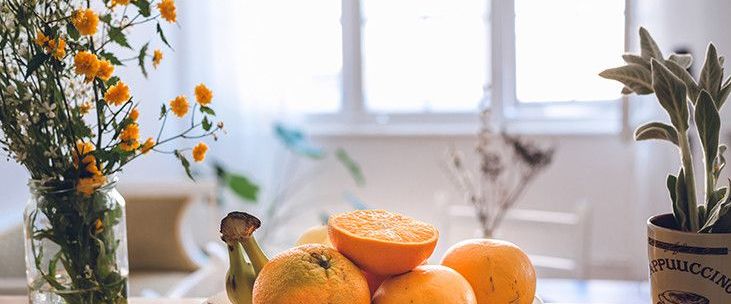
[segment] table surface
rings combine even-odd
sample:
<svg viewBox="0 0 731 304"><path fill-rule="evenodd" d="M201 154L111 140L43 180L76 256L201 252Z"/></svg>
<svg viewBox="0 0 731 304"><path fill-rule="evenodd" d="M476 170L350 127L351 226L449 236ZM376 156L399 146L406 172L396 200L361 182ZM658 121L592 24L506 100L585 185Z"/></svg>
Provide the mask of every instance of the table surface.
<svg viewBox="0 0 731 304"><path fill-rule="evenodd" d="M537 293L547 304L648 304L650 299L648 282L628 281L580 280L552 279L539 279L537 286ZM179 299L150 299L132 298L130 304L199 304L203 303L205 299L201 298ZM22 304L27 303L27 298L22 296L4 296L0 295L0 304Z"/></svg>

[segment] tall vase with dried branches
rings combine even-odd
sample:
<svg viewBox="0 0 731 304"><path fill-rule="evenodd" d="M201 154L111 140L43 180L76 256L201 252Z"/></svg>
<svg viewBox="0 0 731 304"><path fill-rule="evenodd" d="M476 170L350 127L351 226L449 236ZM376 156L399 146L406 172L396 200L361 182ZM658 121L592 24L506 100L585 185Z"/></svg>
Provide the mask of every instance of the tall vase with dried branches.
<svg viewBox="0 0 731 304"><path fill-rule="evenodd" d="M506 214L517 202L536 176L548 167L552 161L555 149L552 145L547 147L519 136L511 135L504 132L495 132L491 126L490 110L483 110L480 115L481 125L475 152L480 162L477 170L466 166L464 153L455 149L451 149L448 167L451 176L460 189L464 191L466 198L474 208L480 225L483 237L489 238L493 237L496 230L502 222Z"/></svg>

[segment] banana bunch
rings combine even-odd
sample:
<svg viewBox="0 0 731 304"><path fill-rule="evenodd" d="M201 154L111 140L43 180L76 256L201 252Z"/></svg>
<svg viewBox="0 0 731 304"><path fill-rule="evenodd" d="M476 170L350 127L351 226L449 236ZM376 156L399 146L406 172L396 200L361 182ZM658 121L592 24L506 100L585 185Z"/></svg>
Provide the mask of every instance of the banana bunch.
<svg viewBox="0 0 731 304"><path fill-rule="evenodd" d="M230 212L221 222L221 239L227 244L230 264L226 279L226 292L231 303L236 304L252 304L252 290L256 277L269 259L262 251L252 233L262 225L259 219L247 213L239 212ZM245 260L247 255L250 263Z"/></svg>

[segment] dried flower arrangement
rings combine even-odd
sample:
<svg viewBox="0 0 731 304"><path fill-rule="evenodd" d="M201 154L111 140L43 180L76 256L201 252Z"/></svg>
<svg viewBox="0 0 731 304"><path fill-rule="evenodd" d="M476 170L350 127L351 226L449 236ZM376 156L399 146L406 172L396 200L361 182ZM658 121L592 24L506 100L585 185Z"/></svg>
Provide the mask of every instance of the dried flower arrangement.
<svg viewBox="0 0 731 304"><path fill-rule="evenodd" d="M526 139L512 135L494 132L490 126L490 110L482 110L481 115L481 126L475 151L479 159L479 167L475 175L472 169L465 166L464 156L460 151L452 150L450 154L449 170L455 182L465 193L466 198L474 208L484 237L492 237L507 213L517 202L535 177L551 164L555 149L551 147L543 147Z"/></svg>

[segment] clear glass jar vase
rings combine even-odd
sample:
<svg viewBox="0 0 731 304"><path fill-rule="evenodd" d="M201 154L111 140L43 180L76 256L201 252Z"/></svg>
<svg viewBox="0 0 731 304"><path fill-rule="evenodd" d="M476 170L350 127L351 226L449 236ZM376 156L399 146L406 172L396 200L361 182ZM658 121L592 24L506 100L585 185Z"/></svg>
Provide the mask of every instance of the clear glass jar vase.
<svg viewBox="0 0 731 304"><path fill-rule="evenodd" d="M125 201L116 189L116 178L110 177L105 185L93 190L61 185L50 186L35 179L29 182L31 197L24 213L25 254L30 303L67 303L71 304L84 303L127 303L128 285L128 260L126 232Z"/></svg>

